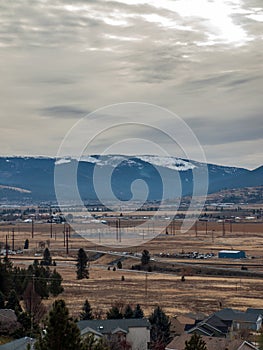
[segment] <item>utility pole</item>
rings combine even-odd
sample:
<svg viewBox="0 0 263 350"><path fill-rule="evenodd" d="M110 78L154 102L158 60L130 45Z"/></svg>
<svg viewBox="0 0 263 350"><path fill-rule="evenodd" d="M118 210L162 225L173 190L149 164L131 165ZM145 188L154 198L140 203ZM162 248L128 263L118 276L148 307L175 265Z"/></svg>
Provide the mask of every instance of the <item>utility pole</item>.
<svg viewBox="0 0 263 350"><path fill-rule="evenodd" d="M33 240L34 237L34 219L32 219L31 226L31 236Z"/></svg>
<svg viewBox="0 0 263 350"><path fill-rule="evenodd" d="M195 221L195 235L197 238L198 234L197 221Z"/></svg>
<svg viewBox="0 0 263 350"><path fill-rule="evenodd" d="M116 233L116 241L118 241L118 221L117 219L115 223Z"/></svg>
<svg viewBox="0 0 263 350"><path fill-rule="evenodd" d="M68 256L69 252L69 247L68 244L69 243L68 239L69 241L68 228L66 228L66 253Z"/></svg>
<svg viewBox="0 0 263 350"><path fill-rule="evenodd" d="M148 274L146 271L145 276L145 300L147 298L148 290Z"/></svg>
<svg viewBox="0 0 263 350"><path fill-rule="evenodd" d="M53 236L53 227L52 222L53 224L52 215L52 209L50 204L50 238L54 237Z"/></svg>
<svg viewBox="0 0 263 350"><path fill-rule="evenodd" d="M121 242L120 227L120 219L117 219L116 222L116 241L117 241Z"/></svg>
<svg viewBox="0 0 263 350"><path fill-rule="evenodd" d="M225 220L223 220L222 223L222 232L224 238L225 235Z"/></svg>
<svg viewBox="0 0 263 350"><path fill-rule="evenodd" d="M118 219L119 231L119 242L121 242L121 219Z"/></svg>
<svg viewBox="0 0 263 350"><path fill-rule="evenodd" d="M66 242L66 223L64 223L63 236L63 242L65 248Z"/></svg>
<svg viewBox="0 0 263 350"><path fill-rule="evenodd" d="M33 299L35 295L35 276L33 273L32 278L32 287L30 299L30 312L31 328L31 338L33 335L33 325L34 321L33 316Z"/></svg>
<svg viewBox="0 0 263 350"><path fill-rule="evenodd" d="M208 232L208 221L205 222L205 226L206 236Z"/></svg>
<svg viewBox="0 0 263 350"><path fill-rule="evenodd" d="M50 227L50 238L54 237L53 236L53 227L52 222L52 218L51 216Z"/></svg>
<svg viewBox="0 0 263 350"><path fill-rule="evenodd" d="M230 221L230 233L232 233L233 232L232 221Z"/></svg>
<svg viewBox="0 0 263 350"><path fill-rule="evenodd" d="M8 235L6 235L6 261L8 258Z"/></svg>
<svg viewBox="0 0 263 350"><path fill-rule="evenodd" d="M14 242L14 234L15 230L16 229L12 228L12 251L16 250L15 249Z"/></svg>

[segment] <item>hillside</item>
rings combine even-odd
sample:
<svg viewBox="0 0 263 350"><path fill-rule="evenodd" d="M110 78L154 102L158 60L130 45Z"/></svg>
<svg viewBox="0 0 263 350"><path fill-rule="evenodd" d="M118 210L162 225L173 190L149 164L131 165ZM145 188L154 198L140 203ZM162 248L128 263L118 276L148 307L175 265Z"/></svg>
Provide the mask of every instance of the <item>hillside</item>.
<svg viewBox="0 0 263 350"><path fill-rule="evenodd" d="M145 189L141 183L132 193L131 184L136 180L142 180L148 185L148 200L172 199L180 195L180 185L183 195L191 195L193 188L193 171L200 174L204 172L206 164L173 157L141 156L128 157L128 156L117 155L95 156L86 157L78 163L76 159L68 158L59 159L40 157L0 157L0 191L1 201L16 200L55 201L54 174L55 166L62 175L59 185L71 200L71 186L67 181L69 173L77 166L78 189L83 200L98 200L94 186L93 175L96 169L96 179L103 199L112 199L106 180L112 174L110 182L114 195L121 200L130 200L134 194L134 199L141 199ZM252 171L242 168L221 166L213 164L207 164L209 179L209 193L213 193L224 189L243 188L263 185L263 166Z"/></svg>

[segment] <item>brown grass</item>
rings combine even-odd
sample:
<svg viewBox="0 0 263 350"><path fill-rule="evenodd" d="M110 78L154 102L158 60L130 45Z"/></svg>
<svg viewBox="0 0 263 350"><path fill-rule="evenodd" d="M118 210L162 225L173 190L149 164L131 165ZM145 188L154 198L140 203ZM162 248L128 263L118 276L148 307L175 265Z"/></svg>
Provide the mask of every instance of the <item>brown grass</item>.
<svg viewBox="0 0 263 350"><path fill-rule="evenodd" d="M129 303L133 305L139 303L148 315L157 304L161 305L169 315L190 312L200 312L208 313L219 309L219 300L224 307L234 307L243 310L247 307L263 308L262 294L263 290L263 283L262 279L248 278L213 277L203 276L186 276L186 282L181 282L180 275L171 274L149 273L140 272L123 270L107 271L107 265L116 257L104 256L90 265L90 279L77 281L75 270L75 262L72 258L76 257L77 250L81 247L88 249L97 247L83 239L71 237L69 241L70 253L67 258L63 241L63 225L53 225L53 238L50 238L50 224L35 224L35 232L33 240L31 236L31 224L23 224L15 225L15 248L22 247L26 238L30 239L30 248L28 254L21 256L27 260L13 260L16 264L28 266L36 251L41 251L38 247L38 242L50 240L50 248L52 255L57 261L57 270L63 275L65 292L58 297L65 299L72 315L77 317L85 300L87 297L95 310L101 310L105 316L107 309L114 303L125 304ZM199 223L197 237L194 229L186 234L180 234L176 226L176 234L162 235L140 247L134 247L128 250L141 252L143 248L147 248L152 254L179 252L183 251L217 252L221 249L244 249L251 258L252 254L256 259L249 259L239 264L245 264L250 270L263 271L263 224L253 223L247 223L233 224L233 232L229 233L229 227L226 223L226 235L222 237L222 225L218 223L209 223L208 234L205 233L205 223ZM7 233L9 244L11 244L12 225L1 225L0 230L0 241L4 242ZM131 264L136 262L128 258L123 264L123 268L130 268ZM211 263L217 264L224 262L216 259L199 262L204 264ZM50 305L53 301L51 297L45 304ZM225 266L234 262L232 261L224 261ZM125 276L125 281L121 281L121 276ZM210 231L214 230L213 239ZM63 256L66 261L59 261ZM252 265L257 263L257 267Z"/></svg>

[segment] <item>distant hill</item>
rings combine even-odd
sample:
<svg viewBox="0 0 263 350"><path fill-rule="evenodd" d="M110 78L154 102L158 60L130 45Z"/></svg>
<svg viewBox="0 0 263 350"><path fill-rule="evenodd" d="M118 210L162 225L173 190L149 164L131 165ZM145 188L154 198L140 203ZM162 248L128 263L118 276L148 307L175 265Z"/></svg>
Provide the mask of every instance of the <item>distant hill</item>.
<svg viewBox="0 0 263 350"><path fill-rule="evenodd" d="M99 156L95 155L84 158L78 165L78 186L81 196L85 200L96 200L97 196L94 188L93 175L95 166L101 171L97 178L100 185L101 192L106 199L111 197L103 175L112 172L111 185L114 193L120 200L128 200L132 198L131 184L135 180L143 180L148 186L148 200L160 200L163 196L163 182L167 184L164 194L165 199L173 198L180 193L180 182L183 195L191 195L193 188L193 170L203 174L206 164L173 157L143 156L136 156L132 157L119 155L111 155ZM40 157L0 157L0 201L17 200L51 201L55 200L54 177L55 166L62 170L64 180L76 164L77 160L70 158L59 159ZM209 179L209 194L223 189L242 188L263 185L263 166L252 171L242 168L221 166L213 164L207 164ZM61 186L65 186L65 193L69 193L69 199L71 188L62 180ZM140 185L135 192L135 199L139 199L142 191Z"/></svg>
<svg viewBox="0 0 263 350"><path fill-rule="evenodd" d="M207 202L209 203L213 202L218 203L230 203L241 204L245 203L254 204L259 204L263 203L263 186L257 186L255 187L246 187L238 188L223 190L208 195L207 198Z"/></svg>

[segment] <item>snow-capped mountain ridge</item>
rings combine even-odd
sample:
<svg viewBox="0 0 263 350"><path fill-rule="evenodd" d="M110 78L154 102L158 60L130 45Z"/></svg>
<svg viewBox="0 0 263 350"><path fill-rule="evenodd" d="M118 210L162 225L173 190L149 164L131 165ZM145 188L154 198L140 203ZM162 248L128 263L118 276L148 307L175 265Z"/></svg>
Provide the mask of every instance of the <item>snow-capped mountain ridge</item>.
<svg viewBox="0 0 263 350"><path fill-rule="evenodd" d="M175 179L181 182L182 194L187 195L191 194L193 189L193 175L195 171L202 172L206 166L209 178L209 194L225 188L238 188L263 185L263 166L252 171L241 168L202 163L192 160L183 159L176 157L170 157L147 155L130 156L126 155L90 155L81 157L79 163L77 157L71 157L67 156L58 158L38 157L0 157L0 185L4 186L0 192L0 198L21 198L21 196L27 197L36 200L55 200L54 173L56 166L62 171L63 177L77 165L78 186L82 197L86 199L96 200L97 196L94 186L93 177L95 167L100 167L99 176L102 176L99 181L103 187L106 182L102 174L111 174L111 182L112 190L118 198L125 200L131 199L131 184L137 179L142 180L146 183L149 189L149 199L159 200L162 198L163 184L165 180L168 187L172 189L176 184ZM15 187L27 190L22 193L17 193L9 191L10 187ZM70 188L64 190L70 192ZM170 194L167 193L168 199Z"/></svg>

